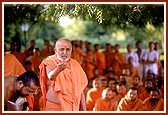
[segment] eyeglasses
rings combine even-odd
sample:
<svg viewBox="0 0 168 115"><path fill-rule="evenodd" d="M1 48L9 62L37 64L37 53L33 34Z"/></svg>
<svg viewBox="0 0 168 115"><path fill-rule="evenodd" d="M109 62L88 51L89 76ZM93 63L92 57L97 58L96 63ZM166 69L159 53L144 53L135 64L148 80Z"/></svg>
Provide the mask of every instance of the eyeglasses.
<svg viewBox="0 0 168 115"><path fill-rule="evenodd" d="M27 91L28 92L34 94L36 94L37 93L39 88L35 89L37 90L32 90L28 87L24 86Z"/></svg>

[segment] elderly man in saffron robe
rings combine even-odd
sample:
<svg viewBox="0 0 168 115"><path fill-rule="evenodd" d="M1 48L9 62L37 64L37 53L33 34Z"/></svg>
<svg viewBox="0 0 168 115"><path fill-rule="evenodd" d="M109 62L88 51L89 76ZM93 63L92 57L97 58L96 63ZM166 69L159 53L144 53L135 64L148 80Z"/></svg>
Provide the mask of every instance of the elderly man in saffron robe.
<svg viewBox="0 0 168 115"><path fill-rule="evenodd" d="M87 77L80 64L75 60L71 58L72 46L70 40L63 38L57 40L55 46L54 51L55 49L55 55L48 56L40 65L40 82L43 98L44 103L43 109L47 111L73 111L86 110L85 97L83 91L87 85L88 81L87 82Z"/></svg>

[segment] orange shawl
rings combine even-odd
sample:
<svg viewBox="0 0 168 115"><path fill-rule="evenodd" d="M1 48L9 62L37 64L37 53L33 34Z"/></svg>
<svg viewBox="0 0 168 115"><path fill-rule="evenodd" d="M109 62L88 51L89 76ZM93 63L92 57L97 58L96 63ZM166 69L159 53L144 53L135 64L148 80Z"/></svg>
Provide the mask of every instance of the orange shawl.
<svg viewBox="0 0 168 115"><path fill-rule="evenodd" d="M86 75L82 69L82 68L79 63L75 60L74 59L70 59L69 63L71 70L71 79L70 79L66 76L66 71L65 70L59 73L59 74L54 81L51 82L51 86L52 86L54 90L57 94L61 105L62 111L69 110L70 110L70 107L73 106L73 111L75 111L79 110L79 106L81 97L81 95L83 91L87 85L88 82L87 79ZM39 69L40 67L40 81L41 89L43 97L43 102L44 106L43 108L45 111L46 101L46 92L47 85L46 87L47 79L46 69L45 67L47 66L52 69L56 68L57 64L59 61L56 57L55 55L51 55L53 56L49 56L40 64ZM67 84L67 82L70 82L68 81L71 80L72 88L72 92L71 94L66 90L70 88ZM72 99L69 98L68 95L72 95ZM68 102L70 101L71 103L69 104Z"/></svg>
<svg viewBox="0 0 168 115"><path fill-rule="evenodd" d="M94 107L94 111L116 111L117 110L118 102L116 100L112 100L112 99L107 101L101 98L100 98L96 100Z"/></svg>
<svg viewBox="0 0 168 115"><path fill-rule="evenodd" d="M150 93L149 93L145 90L139 94L138 93L139 100L140 98L143 102L147 97L150 97Z"/></svg>
<svg viewBox="0 0 168 115"><path fill-rule="evenodd" d="M142 99L141 101L138 97L137 99L133 101L129 101L127 95L125 97L121 99L118 105L118 106L117 110L120 111L143 111L144 109Z"/></svg>
<svg viewBox="0 0 168 115"><path fill-rule="evenodd" d="M103 75L103 73L106 68L106 64L105 57L104 53L100 52L96 51L98 52L95 52L96 58L97 59L96 66L99 70L99 74L102 75Z"/></svg>
<svg viewBox="0 0 168 115"><path fill-rule="evenodd" d="M108 101L103 100L105 99L100 98L96 100L94 107L94 111L110 111L110 100Z"/></svg>
<svg viewBox="0 0 168 115"><path fill-rule="evenodd" d="M151 98L149 97L145 99L143 103L144 103L145 107L146 110L149 111L163 111L164 109L164 100L161 98L158 102L157 104L153 105L151 105L149 99Z"/></svg>
<svg viewBox="0 0 168 115"><path fill-rule="evenodd" d="M117 75L120 75L121 74L123 69L123 65L125 64L125 58L123 54L119 52L115 52L117 53L114 53L114 57L111 59L112 61L111 65ZM118 58L116 61L115 57Z"/></svg>
<svg viewBox="0 0 168 115"><path fill-rule="evenodd" d="M18 60L13 54L6 54L4 57L4 77L7 76L18 76L24 73L25 72L26 72L24 68L20 62Z"/></svg>
<svg viewBox="0 0 168 115"><path fill-rule="evenodd" d="M93 110L96 100L101 97L102 93L102 91L106 88L102 87L100 89L96 90L95 88L91 88L87 93L86 100L86 106L88 111Z"/></svg>

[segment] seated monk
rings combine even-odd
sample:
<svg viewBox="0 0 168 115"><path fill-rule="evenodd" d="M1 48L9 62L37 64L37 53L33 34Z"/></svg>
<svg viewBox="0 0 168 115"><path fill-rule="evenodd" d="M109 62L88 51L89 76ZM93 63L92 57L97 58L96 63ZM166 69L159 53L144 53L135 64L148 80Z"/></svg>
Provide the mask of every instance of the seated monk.
<svg viewBox="0 0 168 115"><path fill-rule="evenodd" d="M3 108L7 111L19 111L23 109L22 107L21 106L25 101L23 100L27 100L28 104L27 103L28 108L27 110L31 111L32 109L30 105L31 104L27 97L31 97L31 95L36 94L40 84L39 85L39 80L37 74L31 71L29 71L22 74L17 77L18 76L6 76L4 79L4 104L5 108ZM21 107L22 109L20 109Z"/></svg>
<svg viewBox="0 0 168 115"><path fill-rule="evenodd" d="M143 102L143 103L145 106L145 110L148 111L163 111L164 109L164 102L163 98L160 98L160 93L158 89L152 89L150 93L150 97L146 98Z"/></svg>
<svg viewBox="0 0 168 115"><path fill-rule="evenodd" d="M141 101L138 97L138 89L134 87L131 87L127 93L127 95L121 99L118 105L117 111L143 111L144 109L142 99Z"/></svg>
<svg viewBox="0 0 168 115"><path fill-rule="evenodd" d="M100 98L96 100L95 105L93 111L113 111L117 110L118 102L113 100L112 102L112 100L114 97L112 89L108 88L104 89L102 93L102 97L100 97Z"/></svg>
<svg viewBox="0 0 168 115"><path fill-rule="evenodd" d="M101 97L103 89L104 90L105 89L102 85L101 79L98 77L99 78L95 78L93 81L93 85L92 83L93 88L92 88L87 92L86 99L86 107L88 111L92 111L94 107L96 100Z"/></svg>
<svg viewBox="0 0 168 115"><path fill-rule="evenodd" d="M153 81L149 79L147 79L144 83L145 90L144 90L140 93L138 94L139 98L143 101L148 97L150 97L150 92L152 88L153 90L154 85L153 87Z"/></svg>

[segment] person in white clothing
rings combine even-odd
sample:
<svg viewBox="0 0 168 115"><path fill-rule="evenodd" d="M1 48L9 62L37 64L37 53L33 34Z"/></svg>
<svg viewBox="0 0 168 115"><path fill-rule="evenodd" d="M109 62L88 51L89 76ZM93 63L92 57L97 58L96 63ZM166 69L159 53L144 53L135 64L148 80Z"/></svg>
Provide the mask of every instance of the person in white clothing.
<svg viewBox="0 0 168 115"><path fill-rule="evenodd" d="M141 41L137 41L136 44L136 50L137 48L136 52L138 56L139 61L139 65L138 69L139 71L140 81L143 81L144 75L144 66L143 61L142 61L145 54L146 50L142 48Z"/></svg>
<svg viewBox="0 0 168 115"><path fill-rule="evenodd" d="M154 42L149 42L149 51L145 53L145 57L144 55L143 59L145 66L145 76L146 78L146 74L149 69L152 70L155 75L159 74L158 73L157 61L159 57L158 53L154 50Z"/></svg>
<svg viewBox="0 0 168 115"><path fill-rule="evenodd" d="M132 47L129 43L127 46L127 53L125 54L126 64L128 64L128 60L130 56L131 57L133 58L133 65L134 67L138 67L139 65L139 61L137 53L136 53L132 51Z"/></svg>

